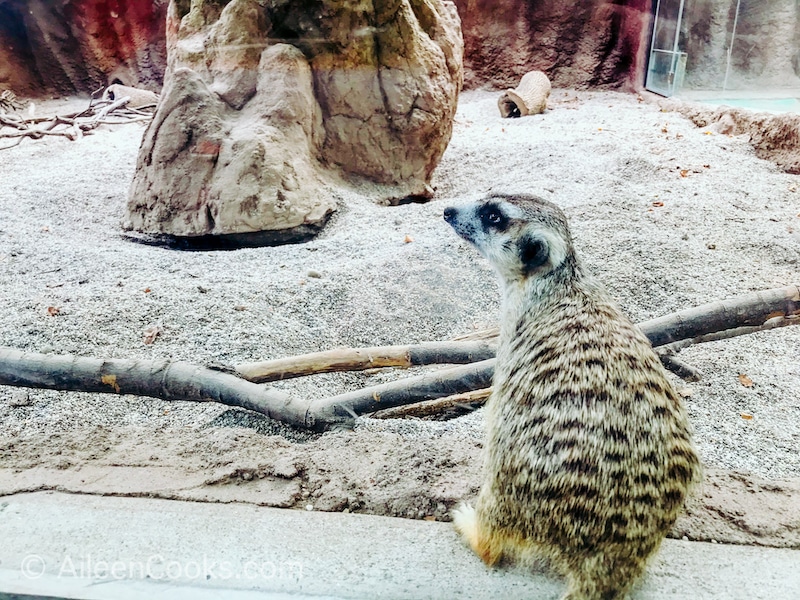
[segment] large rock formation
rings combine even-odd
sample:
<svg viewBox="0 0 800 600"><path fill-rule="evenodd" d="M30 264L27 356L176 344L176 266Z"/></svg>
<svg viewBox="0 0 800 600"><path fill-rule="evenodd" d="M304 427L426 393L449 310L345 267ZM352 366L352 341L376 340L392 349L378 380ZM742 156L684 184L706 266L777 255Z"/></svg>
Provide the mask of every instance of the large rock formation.
<svg viewBox="0 0 800 600"><path fill-rule="evenodd" d="M335 207L329 168L385 185L382 189L390 201L431 196L429 180L449 141L462 79L461 63L462 49L459 21L453 4L439 0L400 0L359 4L330 0L300 10L294 2L276 2L265 8L257 0L205 1L170 3L167 34L168 62L162 99L143 141L129 200L126 228L147 234L194 239L215 243L256 244L295 241L315 233Z"/></svg>
<svg viewBox="0 0 800 600"><path fill-rule="evenodd" d="M125 228L170 239L183 238L187 244L219 246L257 245L297 241L314 234L323 224L335 205L332 195L325 185L312 156L320 141L321 116L318 104L314 101L310 69L301 52L292 46L279 43L263 53L251 101L241 112L232 111L215 91L193 70L179 67L167 80L159 107L142 143L128 203L128 216Z"/></svg>
<svg viewBox="0 0 800 600"><path fill-rule="evenodd" d="M463 81L462 64L463 46L459 20L454 4L437 0L374 0L370 3L354 3L341 0L327 0L299 15L292 2L283 2L290 12L280 20L279 35L297 37L299 45L310 58L319 102L323 110L326 135L322 150L324 160L341 166L346 172L364 176L379 183L401 186L395 197L431 197L428 182L451 136L458 94Z"/></svg>

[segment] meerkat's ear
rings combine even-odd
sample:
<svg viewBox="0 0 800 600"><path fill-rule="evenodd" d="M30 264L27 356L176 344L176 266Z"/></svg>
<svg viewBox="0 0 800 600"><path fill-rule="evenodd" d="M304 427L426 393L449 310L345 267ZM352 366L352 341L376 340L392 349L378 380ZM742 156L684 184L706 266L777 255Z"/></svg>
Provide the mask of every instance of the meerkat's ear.
<svg viewBox="0 0 800 600"><path fill-rule="evenodd" d="M518 246L520 258L526 274L530 274L547 261L549 257L550 251L547 241L539 237L534 237L526 235L521 238Z"/></svg>

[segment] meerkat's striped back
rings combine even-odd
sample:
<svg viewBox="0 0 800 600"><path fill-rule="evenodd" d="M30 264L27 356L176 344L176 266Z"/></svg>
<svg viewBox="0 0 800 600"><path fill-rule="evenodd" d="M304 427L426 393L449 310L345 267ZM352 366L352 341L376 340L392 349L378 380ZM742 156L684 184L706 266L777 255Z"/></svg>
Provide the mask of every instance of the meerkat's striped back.
<svg viewBox="0 0 800 600"><path fill-rule="evenodd" d="M503 555L518 556L536 553L546 556L569 579L567 598L622 598L637 578L675 521L689 488L699 477L699 463L692 441L686 412L645 336L623 315L604 289L585 274L574 252L565 217L556 206L533 198L495 197L445 215L455 230L478 247L500 274L504 290L500 343L492 395L487 405L486 478L474 509L462 508L454 514L455 524L479 555L491 565ZM485 221L499 221L500 227L480 225L487 208L501 214Z"/></svg>

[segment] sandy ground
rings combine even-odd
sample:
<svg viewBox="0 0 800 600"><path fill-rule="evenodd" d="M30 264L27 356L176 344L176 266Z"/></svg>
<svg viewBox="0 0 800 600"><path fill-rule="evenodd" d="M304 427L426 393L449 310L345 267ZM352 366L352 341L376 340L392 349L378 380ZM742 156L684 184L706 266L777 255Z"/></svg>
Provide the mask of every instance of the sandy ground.
<svg viewBox="0 0 800 600"><path fill-rule="evenodd" d="M496 324L499 292L489 268L440 218L445 205L491 191L536 193L561 205L570 219L580 255L636 322L756 290L800 283L800 179L757 157L745 136L722 136L627 93L555 91L546 114L514 120L500 119L494 92L463 93L453 139L435 175L436 198L426 205L380 206L370 185L341 192L340 209L317 240L300 245L221 252L181 252L136 244L123 238L120 226L143 127L138 124L103 129L75 143L60 139L26 142L0 156L0 345L36 352L131 358L172 358L204 364L249 362L338 347L408 343L448 338ZM311 435L248 412L212 404L174 403L124 396L0 388L0 494L47 489L99 494L138 495L442 519L455 502L478 491L481 444L481 411L449 422L359 420L355 431ZM800 547L800 327L787 328L689 348L679 356L706 374L700 383L675 382L684 394L706 470L706 482L673 533L699 539ZM321 375L279 384L291 394L317 398L407 375L393 371L361 374ZM143 331L154 324L163 330L153 345L143 344ZM738 375L747 375L754 385L743 386Z"/></svg>

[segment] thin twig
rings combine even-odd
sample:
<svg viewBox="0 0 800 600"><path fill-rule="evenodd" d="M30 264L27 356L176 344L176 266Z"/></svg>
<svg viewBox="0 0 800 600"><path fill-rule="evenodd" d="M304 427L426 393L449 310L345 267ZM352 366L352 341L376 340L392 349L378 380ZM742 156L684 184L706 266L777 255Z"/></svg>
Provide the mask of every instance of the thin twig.
<svg viewBox="0 0 800 600"><path fill-rule="evenodd" d="M7 145L8 146L0 146L0 150L3 150L12 148L20 144L24 138L23 137L19 137L16 141L15 143Z"/></svg>
<svg viewBox="0 0 800 600"><path fill-rule="evenodd" d="M152 119L152 113L137 109L126 108L131 99L127 96L111 101L103 101L93 102L94 93L89 108L82 111L63 115L25 118L14 116L0 115L0 126L6 126L17 130L12 133L0 133L0 138L11 139L17 139L14 143L0 147L0 151L17 146L26 136L33 139L40 139L46 135L53 135L65 137L71 140L76 140L102 124L115 125L146 121ZM42 123L46 125L39 127L31 127ZM113 114L118 118L109 118Z"/></svg>

